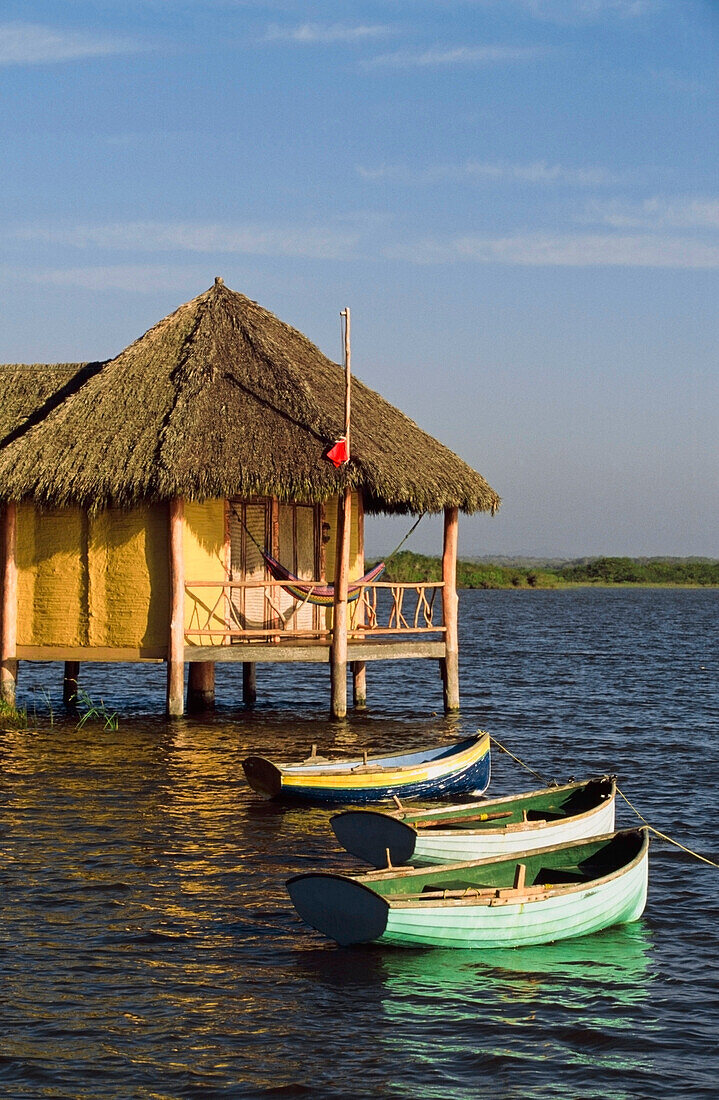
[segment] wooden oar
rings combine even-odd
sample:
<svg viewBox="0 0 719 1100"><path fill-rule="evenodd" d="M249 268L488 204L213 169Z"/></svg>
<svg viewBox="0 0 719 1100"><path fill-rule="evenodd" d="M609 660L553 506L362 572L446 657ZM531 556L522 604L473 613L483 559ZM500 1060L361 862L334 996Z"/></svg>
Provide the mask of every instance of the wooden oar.
<svg viewBox="0 0 719 1100"><path fill-rule="evenodd" d="M481 822L498 820L513 816L513 811L503 811L505 812L487 813L482 813L474 815L460 816L448 818L444 818L440 821L430 821L418 820L413 823L413 827L418 829L439 828L470 822L481 821Z"/></svg>

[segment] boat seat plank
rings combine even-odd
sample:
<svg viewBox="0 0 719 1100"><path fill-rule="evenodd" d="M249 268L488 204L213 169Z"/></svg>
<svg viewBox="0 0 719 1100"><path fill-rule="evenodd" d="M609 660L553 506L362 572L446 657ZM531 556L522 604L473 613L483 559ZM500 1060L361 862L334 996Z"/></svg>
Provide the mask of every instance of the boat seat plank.
<svg viewBox="0 0 719 1100"><path fill-rule="evenodd" d="M473 815L466 815L459 817L449 817L435 821L418 819L414 820L407 818L404 820L414 828L426 830L433 829L461 828L466 827L476 828L477 823L488 823L512 817L512 810L503 812L491 813L486 812Z"/></svg>

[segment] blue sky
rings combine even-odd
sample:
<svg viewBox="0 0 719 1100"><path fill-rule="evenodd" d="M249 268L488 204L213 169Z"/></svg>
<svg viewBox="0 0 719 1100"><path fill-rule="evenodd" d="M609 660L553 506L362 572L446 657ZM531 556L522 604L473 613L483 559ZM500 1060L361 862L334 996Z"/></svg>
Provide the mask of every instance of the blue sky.
<svg viewBox="0 0 719 1100"><path fill-rule="evenodd" d="M708 0L246 0L4 0L0 14L2 361L69 361L111 357L177 305L203 291L217 275L300 329L336 360L340 355L339 310L352 307L354 371L482 472L505 500L498 516L463 519L459 552L572 556L604 554L719 555L719 395L718 347L719 197L717 166L719 3ZM368 531L369 551L389 551L407 527L405 521L381 521ZM436 551L440 525L425 520L412 539L414 549Z"/></svg>

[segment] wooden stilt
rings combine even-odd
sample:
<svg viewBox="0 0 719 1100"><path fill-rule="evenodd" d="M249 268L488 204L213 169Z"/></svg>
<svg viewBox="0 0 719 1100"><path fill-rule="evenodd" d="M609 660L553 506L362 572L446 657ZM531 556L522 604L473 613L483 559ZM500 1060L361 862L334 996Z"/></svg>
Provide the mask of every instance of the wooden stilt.
<svg viewBox="0 0 719 1100"><path fill-rule="evenodd" d="M243 703L247 706L253 706L256 702L257 697L256 680L256 662L243 662L242 668L243 680Z"/></svg>
<svg viewBox="0 0 719 1100"><path fill-rule="evenodd" d="M353 706L355 710L364 710L367 706L366 671L366 663L362 661L352 662ZM358 542L357 549L357 566L360 574L364 574L364 506L363 497L361 491L357 493L357 518L356 522ZM365 624L365 608L362 596L356 603L355 626L359 628ZM357 638L364 638L364 634L357 634Z"/></svg>
<svg viewBox="0 0 719 1100"><path fill-rule="evenodd" d="M444 586L442 590L443 614L446 654L442 661L442 673L444 704L445 713L459 709L458 599L456 587L456 574L458 531L458 508L445 508L444 517L444 543L442 565L442 571Z"/></svg>
<svg viewBox="0 0 719 1100"><path fill-rule="evenodd" d="M167 715L172 716L181 716L184 711L184 553L183 545L184 505L182 498L173 498L168 504L169 518L168 548L169 552L169 592L170 614L167 662Z"/></svg>
<svg viewBox="0 0 719 1100"><path fill-rule="evenodd" d="M338 499L337 533L332 642L330 654L331 672L331 713L334 718L345 718L347 711L347 653L348 587L351 506L351 490L347 487Z"/></svg>
<svg viewBox="0 0 719 1100"><path fill-rule="evenodd" d="M334 718L345 718L347 711L347 660L348 594L351 521L351 489L347 486L338 498L332 642L330 653L331 675L331 713ZM351 453L350 435L351 403L350 311L348 307L341 314L345 319L345 437L347 462Z"/></svg>
<svg viewBox="0 0 719 1100"><path fill-rule="evenodd" d="M78 661L66 661L64 665L63 688L63 703L65 708L71 710L77 709L78 701L77 697L78 691L78 683L80 664Z"/></svg>
<svg viewBox="0 0 719 1100"><path fill-rule="evenodd" d="M188 712L197 713L214 710L215 702L215 664L211 661L191 661L188 666L187 707Z"/></svg>
<svg viewBox="0 0 719 1100"><path fill-rule="evenodd" d="M10 501L5 504L2 515L2 525L0 537L2 560L2 623L0 629L0 698L11 706L15 706L18 665L17 656L17 563L16 556L17 534L17 505Z"/></svg>
<svg viewBox="0 0 719 1100"><path fill-rule="evenodd" d="M353 687L353 705L355 709L360 710L366 709L367 704L366 687L366 663L362 661L355 661L351 663Z"/></svg>

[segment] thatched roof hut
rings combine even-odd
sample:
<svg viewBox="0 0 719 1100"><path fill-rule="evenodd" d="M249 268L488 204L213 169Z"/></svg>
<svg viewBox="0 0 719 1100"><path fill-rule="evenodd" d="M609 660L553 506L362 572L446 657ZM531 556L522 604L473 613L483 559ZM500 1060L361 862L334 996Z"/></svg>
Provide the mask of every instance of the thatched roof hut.
<svg viewBox="0 0 719 1100"><path fill-rule="evenodd" d="M0 422L0 500L30 501L41 506L77 505L94 509L182 497L189 500L265 494L284 500L325 501L348 485L362 490L366 509L371 512L422 513L456 507L467 513L496 510L500 498L478 473L365 384L352 380L352 459L337 471L321 455L343 431L344 372L303 335L218 279L213 287L170 314L112 360L103 363L1 368L0 383L4 392Z"/></svg>
<svg viewBox="0 0 719 1100"><path fill-rule="evenodd" d="M66 364L0 364L0 392L2 396L0 403L0 450L6 446L63 401L103 365L99 363L70 363Z"/></svg>

